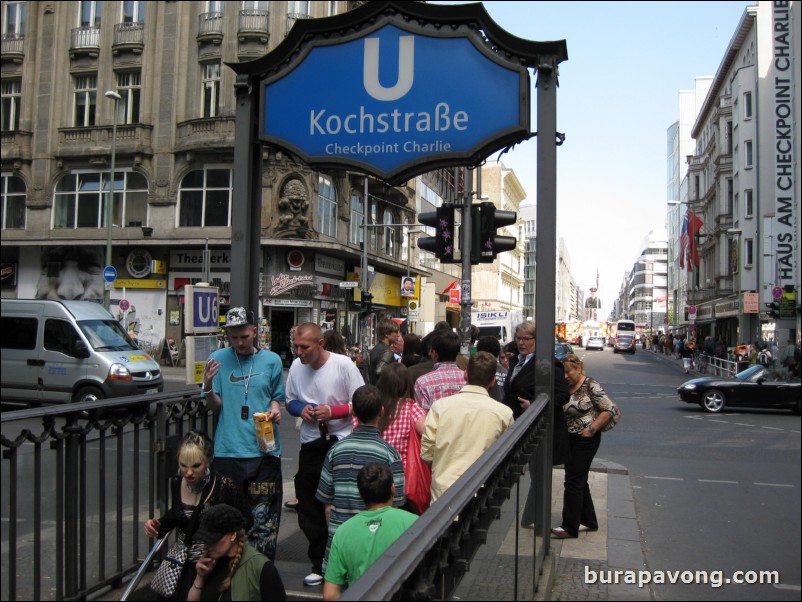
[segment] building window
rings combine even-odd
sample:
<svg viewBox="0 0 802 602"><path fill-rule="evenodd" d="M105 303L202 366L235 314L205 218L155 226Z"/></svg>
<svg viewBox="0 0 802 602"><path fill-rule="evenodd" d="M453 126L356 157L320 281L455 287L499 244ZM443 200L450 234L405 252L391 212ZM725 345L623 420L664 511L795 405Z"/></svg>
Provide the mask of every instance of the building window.
<svg viewBox="0 0 802 602"><path fill-rule="evenodd" d="M745 239L743 247L743 259L744 267L752 267L753 263L753 239Z"/></svg>
<svg viewBox="0 0 802 602"><path fill-rule="evenodd" d="M394 223L394 217L390 209L385 209L383 222L385 226L383 229L383 250L384 254L392 258L395 253L395 243L393 227L390 225Z"/></svg>
<svg viewBox="0 0 802 602"><path fill-rule="evenodd" d="M363 239L363 230L364 204L361 192L352 188L350 207L351 218L349 232L349 243L354 244L359 244Z"/></svg>
<svg viewBox="0 0 802 602"><path fill-rule="evenodd" d="M121 97L121 101L118 102L118 123L133 124L140 123L141 71L132 71L134 72L118 73L117 76L118 87L117 91Z"/></svg>
<svg viewBox="0 0 802 602"><path fill-rule="evenodd" d="M73 125L75 127L90 127L95 125L96 102L97 86L97 75L85 75L74 77L75 87L75 94L74 101L75 103Z"/></svg>
<svg viewBox="0 0 802 602"><path fill-rule="evenodd" d="M336 192L331 180L328 176L319 175L319 179L318 184L319 188L318 209L318 230L320 234L326 235L332 237L336 237L336 213L337 205Z"/></svg>
<svg viewBox="0 0 802 602"><path fill-rule="evenodd" d="M231 179L231 168L205 168L204 169L191 171L183 178L179 192L179 220L178 227L197 227L230 226L230 210L232 194Z"/></svg>
<svg viewBox="0 0 802 602"><path fill-rule="evenodd" d="M733 216L734 193L733 180L732 178L726 178L726 215Z"/></svg>
<svg viewBox="0 0 802 602"><path fill-rule="evenodd" d="M731 155L733 150L733 125L731 120L727 120L725 128L725 154Z"/></svg>
<svg viewBox="0 0 802 602"><path fill-rule="evenodd" d="M204 12L211 13L217 13L224 14L224 7L225 1L206 1L206 11Z"/></svg>
<svg viewBox="0 0 802 602"><path fill-rule="evenodd" d="M21 177L10 175L3 175L1 181L2 191L2 204L0 207L2 214L0 217L3 229L25 229L25 211L26 189L25 184Z"/></svg>
<svg viewBox="0 0 802 602"><path fill-rule="evenodd" d="M0 86L2 90L2 131L14 131L19 129L21 102L21 82L18 78L17 79L3 80Z"/></svg>
<svg viewBox="0 0 802 602"><path fill-rule="evenodd" d="M295 15L296 17L305 18L310 15L310 2L306 1L287 1L287 11L289 15Z"/></svg>
<svg viewBox="0 0 802 602"><path fill-rule="evenodd" d="M203 112L202 117L207 118L217 117L219 113L220 80L221 76L221 63L218 61L202 65L203 73L202 89L203 99Z"/></svg>
<svg viewBox="0 0 802 602"><path fill-rule="evenodd" d="M83 172L65 175L59 181L56 187L53 212L53 229L86 228L106 228L105 216L105 201L111 184L109 172ZM147 225L147 205L148 187L146 178L139 173L115 171L114 200L112 206L112 224L118 227L125 226L130 227Z"/></svg>
<svg viewBox="0 0 802 602"><path fill-rule="evenodd" d="M748 120L752 118L753 114L752 97L752 92L744 92L743 97L743 116L744 120Z"/></svg>
<svg viewBox="0 0 802 602"><path fill-rule="evenodd" d="M3 3L2 34L24 35L25 31L26 17L26 7L27 3L23 1L9 1Z"/></svg>
<svg viewBox="0 0 802 602"><path fill-rule="evenodd" d="M102 2L94 1L81 1L80 4L79 26L84 27L100 27L101 21Z"/></svg>
<svg viewBox="0 0 802 602"><path fill-rule="evenodd" d="M752 218L754 213L753 200L753 192L750 188L744 191L744 217L748 219Z"/></svg>
<svg viewBox="0 0 802 602"><path fill-rule="evenodd" d="M123 1L123 23L144 23L145 19L147 2L141 1Z"/></svg>
<svg viewBox="0 0 802 602"><path fill-rule="evenodd" d="M746 140L744 146L744 164L745 168L753 168L753 144L751 140Z"/></svg>
<svg viewBox="0 0 802 602"><path fill-rule="evenodd" d="M378 252L378 228L369 228L369 233L370 237L369 244L369 249L375 253ZM368 203L370 215L369 224L378 224L378 211L377 202L373 201L372 205Z"/></svg>

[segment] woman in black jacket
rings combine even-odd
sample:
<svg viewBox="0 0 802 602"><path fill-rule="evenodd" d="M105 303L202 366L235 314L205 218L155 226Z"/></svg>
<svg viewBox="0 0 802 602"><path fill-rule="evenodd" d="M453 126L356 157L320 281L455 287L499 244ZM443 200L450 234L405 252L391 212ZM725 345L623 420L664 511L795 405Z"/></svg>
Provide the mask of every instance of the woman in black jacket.
<svg viewBox="0 0 802 602"><path fill-rule="evenodd" d="M518 325L515 330L515 339L518 349L518 356L510 358L510 365L504 388L504 403L513 410L513 417L517 420L531 404L535 397L535 370L547 369L542 364L538 365L535 356L535 343L536 327L534 321L527 321ZM552 402L553 457L552 465L560 465L567 461L570 450L570 444L563 409L570 397L562 363L554 358L554 398ZM535 501L536 497L533 490L535 482L535 466L536 454L530 456L530 470L531 482L530 491L522 515L522 526L528 528L534 527Z"/></svg>
<svg viewBox="0 0 802 602"><path fill-rule="evenodd" d="M187 559L175 592L182 591L181 583L186 579L193 579L195 575L195 564L203 551L203 544L193 544L192 538L198 527L200 514L203 508L223 503L239 509L243 516L243 521L246 531L253 525L253 517L251 508L241 488L229 477L215 472L210 466L213 454L213 446L207 435L190 430L182 439L178 454L179 472L170 481L172 504L169 510L159 518L152 518L144 523L145 536L163 538L174 529L178 529L178 542L187 548ZM137 592L136 599L161 600L174 599L174 594L166 596L148 587L146 592Z"/></svg>

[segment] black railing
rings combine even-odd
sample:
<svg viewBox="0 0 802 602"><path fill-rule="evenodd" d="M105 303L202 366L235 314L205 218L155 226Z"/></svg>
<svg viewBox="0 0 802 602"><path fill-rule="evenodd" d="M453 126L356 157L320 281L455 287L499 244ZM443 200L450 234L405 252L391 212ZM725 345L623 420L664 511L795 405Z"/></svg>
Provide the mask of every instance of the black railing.
<svg viewBox="0 0 802 602"><path fill-rule="evenodd" d="M343 593L342 600L446 600L452 598L479 547L485 544L493 522L500 517L502 507L526 470L538 473L546 466L551 454L545 453L551 413L546 411L547 401L546 397L540 399L455 483L352 585ZM541 567L548 552L547 539L542 534L548 530L551 488L540 486L535 488L538 498L534 505L538 508L535 529L534 549L524 549L517 536L514 557L515 567L514 600L519 599L519 575L532 580L524 584L523 597L530 599L538 589ZM517 531L521 522L520 504L516 503L512 513ZM504 584L504 591L508 592L510 584Z"/></svg>
<svg viewBox="0 0 802 602"><path fill-rule="evenodd" d="M2 600L55 600L83 598L108 586L119 587L124 576L135 571L148 550L149 541L140 532L144 520L167 511L168 478L175 471L167 449L183 432L195 428L212 432L212 417L195 391L168 393L33 409L3 412L1 443L3 451L0 479L2 483Z"/></svg>
<svg viewBox="0 0 802 602"><path fill-rule="evenodd" d="M2 545L3 555L0 597L4 600L48 600L81 599L109 587L120 587L125 577L136 572L148 552L149 540L140 534L143 521L167 511L169 477L175 472L173 445L190 428L214 433L214 419L195 390L7 412L1 414ZM546 397L537 401L364 575L345 592L344 599L448 599L455 594L478 549L483 546L502 512L515 525L514 574L514 599L531 599L536 591L547 554L551 496L549 439L550 413ZM521 530L520 478L528 469L534 487L535 531ZM514 502L507 501L515 490Z"/></svg>

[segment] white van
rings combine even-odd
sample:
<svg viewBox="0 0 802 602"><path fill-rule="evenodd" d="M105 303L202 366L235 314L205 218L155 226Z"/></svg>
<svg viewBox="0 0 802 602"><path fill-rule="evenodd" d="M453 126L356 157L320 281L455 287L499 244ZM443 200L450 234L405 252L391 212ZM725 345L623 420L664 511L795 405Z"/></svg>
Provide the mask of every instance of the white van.
<svg viewBox="0 0 802 602"><path fill-rule="evenodd" d="M161 392L163 388L163 379L158 363L137 347L121 326L102 305L90 301L2 299L1 361L1 396L3 400L21 400L42 403L65 403Z"/></svg>

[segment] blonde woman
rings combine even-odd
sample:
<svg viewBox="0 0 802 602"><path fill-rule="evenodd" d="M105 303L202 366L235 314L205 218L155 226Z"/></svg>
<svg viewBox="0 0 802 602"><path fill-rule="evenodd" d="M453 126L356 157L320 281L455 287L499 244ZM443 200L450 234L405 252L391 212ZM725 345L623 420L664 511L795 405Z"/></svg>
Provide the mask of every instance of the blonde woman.
<svg viewBox="0 0 802 602"><path fill-rule="evenodd" d="M583 362L574 354L567 354L563 359L565 374L569 387L570 398L563 407L570 443L570 454L565 464L564 500L561 525L552 529L552 535L556 538L577 538L579 530L594 531L598 530L598 523L588 483L588 477L591 464L601 442L601 431L612 421L617 423L621 412L608 396L598 381L585 375Z"/></svg>
<svg viewBox="0 0 802 602"><path fill-rule="evenodd" d="M148 519L144 525L144 534L151 538L162 538L177 528L178 536L175 546L187 547L187 559L175 590L169 591L159 585L160 581L154 578L149 586L134 593L132 600L151 600L182 599L180 592L183 583L189 583L194 573L194 564L200 556L203 547L194 538L201 512L204 508L218 504L226 504L237 508L247 517L243 519L246 528L250 528L253 522L250 506L241 489L230 477L216 473L211 467L213 445L209 438L201 432L189 431L181 441L178 453L178 474L171 479L172 506L162 517Z"/></svg>

